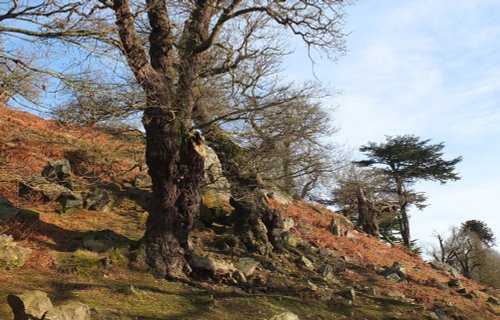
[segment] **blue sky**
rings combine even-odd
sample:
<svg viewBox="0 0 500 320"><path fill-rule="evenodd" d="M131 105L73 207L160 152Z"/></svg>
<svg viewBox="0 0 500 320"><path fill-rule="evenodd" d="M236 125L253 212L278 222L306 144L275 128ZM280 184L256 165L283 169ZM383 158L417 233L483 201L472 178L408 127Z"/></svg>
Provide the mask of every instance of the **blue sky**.
<svg viewBox="0 0 500 320"><path fill-rule="evenodd" d="M385 136L411 133L434 142L445 142L445 158L453 158L461 155L465 159L456 167L463 179L443 185L436 183L422 183L417 188L428 193L430 206L422 211L412 210L412 236L421 240L421 244L433 242L432 231L446 232L450 225L457 225L469 219L479 219L486 222L500 238L500 196L500 0L388 0L372 1L359 1L349 8L345 30L350 33L347 39L348 53L335 63L318 59L315 72L319 80L341 91L341 95L324 102L338 107L333 116L341 130L333 139L355 149L369 141L383 142ZM299 49L287 62L289 78L300 80L312 77L310 64L305 62L304 52Z"/></svg>

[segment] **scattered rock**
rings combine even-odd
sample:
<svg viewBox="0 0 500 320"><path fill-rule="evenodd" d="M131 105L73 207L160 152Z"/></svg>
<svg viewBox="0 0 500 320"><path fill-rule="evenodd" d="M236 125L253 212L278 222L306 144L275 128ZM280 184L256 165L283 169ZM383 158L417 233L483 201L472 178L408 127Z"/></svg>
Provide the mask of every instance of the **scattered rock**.
<svg viewBox="0 0 500 320"><path fill-rule="evenodd" d="M393 290L386 292L386 294L385 295L390 298L397 299L403 301L407 300L406 299L406 296L401 292L394 290Z"/></svg>
<svg viewBox="0 0 500 320"><path fill-rule="evenodd" d="M50 181L57 184L67 188L71 190L73 189L73 185L71 177L71 167L69 161L66 159L50 162L46 167L42 170L41 175L46 178Z"/></svg>
<svg viewBox="0 0 500 320"><path fill-rule="evenodd" d="M314 269L314 265L313 264L309 259L304 256L301 256L297 261L297 265L302 268L308 269L310 270Z"/></svg>
<svg viewBox="0 0 500 320"><path fill-rule="evenodd" d="M285 312L278 315L273 316L270 320L300 320L300 318L295 314L291 312Z"/></svg>
<svg viewBox="0 0 500 320"><path fill-rule="evenodd" d="M433 313L435 314L437 318L435 319L440 320L447 320L449 319L445 311L440 309L435 309Z"/></svg>
<svg viewBox="0 0 500 320"><path fill-rule="evenodd" d="M327 264L321 265L318 271L324 278L329 279L333 279L334 275L334 268L331 266Z"/></svg>
<svg viewBox="0 0 500 320"><path fill-rule="evenodd" d="M215 223L223 224L227 224L230 216L234 209L229 203L229 198L224 196L223 194L218 193L210 189L202 193L202 200L200 206L200 219L205 225L209 226Z"/></svg>
<svg viewBox="0 0 500 320"><path fill-rule="evenodd" d="M193 269L197 271L206 272L212 275L229 275L233 273L236 269L233 264L222 260L217 260L211 257L194 255L194 253L191 257L190 265Z"/></svg>
<svg viewBox="0 0 500 320"><path fill-rule="evenodd" d="M403 279L396 274L395 273L391 273L387 275L384 277L388 280L395 282L399 282L403 280Z"/></svg>
<svg viewBox="0 0 500 320"><path fill-rule="evenodd" d="M115 201L111 193L105 190L99 188L95 188L89 195L87 195L85 207L89 210L99 211L104 212L109 212L113 205L114 205Z"/></svg>
<svg viewBox="0 0 500 320"><path fill-rule="evenodd" d="M286 232L282 232L281 236L285 245L293 248L297 247L298 243L298 239L290 232L288 231L284 231Z"/></svg>
<svg viewBox="0 0 500 320"><path fill-rule="evenodd" d="M463 286L459 279L454 278L454 279L449 280L447 283L448 287L453 288L463 288Z"/></svg>
<svg viewBox="0 0 500 320"><path fill-rule="evenodd" d="M232 234L221 234L223 235L219 235L214 239L213 244L215 247L221 250L230 250L238 249L242 251L243 251L243 246L240 239L236 236Z"/></svg>
<svg viewBox="0 0 500 320"><path fill-rule="evenodd" d="M434 312L430 312L429 314L429 318L432 320L440 320L438 315Z"/></svg>
<svg viewBox="0 0 500 320"><path fill-rule="evenodd" d="M289 217L284 217L283 220L283 229L284 231L288 231L293 228L295 227L295 223L293 219Z"/></svg>
<svg viewBox="0 0 500 320"><path fill-rule="evenodd" d="M75 302L71 302L65 305L49 310L45 315L44 320L90 320L90 307L86 304Z"/></svg>
<svg viewBox="0 0 500 320"><path fill-rule="evenodd" d="M488 303L491 303L496 305L500 305L500 301L497 299L493 297L489 297L487 300Z"/></svg>
<svg viewBox="0 0 500 320"><path fill-rule="evenodd" d="M462 294L467 294L468 292L469 291L465 288L461 288L457 290L457 293Z"/></svg>
<svg viewBox="0 0 500 320"><path fill-rule="evenodd" d="M321 294L319 297L320 301L329 301L333 298L330 295L326 294Z"/></svg>
<svg viewBox="0 0 500 320"><path fill-rule="evenodd" d="M447 273L453 277L458 279L462 278L462 275L453 267L443 262L439 261L432 261L428 263L430 264L432 268L443 271Z"/></svg>
<svg viewBox="0 0 500 320"><path fill-rule="evenodd" d="M267 192L267 197L276 201L280 204L286 206L293 203L294 202L293 198L286 194L280 191L280 190L275 189L268 193Z"/></svg>
<svg viewBox="0 0 500 320"><path fill-rule="evenodd" d="M338 294L342 297L346 299L351 301L355 301L356 297L356 293L354 289L352 287L351 289L340 291Z"/></svg>
<svg viewBox="0 0 500 320"><path fill-rule="evenodd" d="M309 290L314 292L318 290L318 287L313 283L309 281L307 281L308 288Z"/></svg>
<svg viewBox="0 0 500 320"><path fill-rule="evenodd" d="M404 269L401 264L401 263L398 262L394 262L391 268L386 268L386 269L383 273L383 274L386 279L398 282L405 280L406 280L406 275Z"/></svg>
<svg viewBox="0 0 500 320"><path fill-rule="evenodd" d="M75 302L71 302L62 306L55 308L46 293L41 291L29 291L24 293L15 295L9 295L7 298L8 303L13 311L15 320L90 320L90 308L86 304Z"/></svg>
<svg viewBox="0 0 500 320"><path fill-rule="evenodd" d="M231 278L235 280L238 283L246 283L247 281L246 277L245 277L244 273L239 270L236 270L231 274Z"/></svg>
<svg viewBox="0 0 500 320"><path fill-rule="evenodd" d="M35 320L42 319L48 310L53 309L52 303L45 292L39 291L30 291L22 294L16 294L8 295L7 300L9 305L13 311L15 320Z"/></svg>
<svg viewBox="0 0 500 320"><path fill-rule="evenodd" d="M32 250L28 248L24 248L19 246L15 243L10 235L0 234L0 268L11 269L23 266L26 262L31 256Z"/></svg>
<svg viewBox="0 0 500 320"><path fill-rule="evenodd" d="M68 188L53 182L42 176L34 175L25 181L19 182L18 194L22 197L35 197L43 200L44 201L55 201L59 202L58 212L62 213L83 208L83 202L80 196Z"/></svg>
<svg viewBox="0 0 500 320"><path fill-rule="evenodd" d="M368 295L375 296L377 295L377 292L375 288L371 287L369 289L368 287L367 293Z"/></svg>
<svg viewBox="0 0 500 320"><path fill-rule="evenodd" d="M260 263L251 258L245 257L247 258L242 258L237 261L234 265L237 269L243 273L245 277L248 277L253 275L257 268L259 264Z"/></svg>
<svg viewBox="0 0 500 320"><path fill-rule="evenodd" d="M69 213L77 211L80 211L83 207L83 201L81 197L75 193L66 193L68 194L64 194L57 199L57 201L59 204L56 210L59 213Z"/></svg>
<svg viewBox="0 0 500 320"><path fill-rule="evenodd" d="M19 184L18 194L22 197L34 197L41 198L45 201L54 201L60 197L65 194L70 194L73 192L67 188L52 182L45 178L38 175L34 175L24 181L20 181Z"/></svg>
<svg viewBox="0 0 500 320"><path fill-rule="evenodd" d="M137 174L134 178L133 182L133 186L140 189L149 189L152 187L152 183L150 177L146 175L142 174Z"/></svg>
<svg viewBox="0 0 500 320"><path fill-rule="evenodd" d="M320 254L321 255L326 257L330 257L335 256L335 254L331 249L327 248L320 248L319 252Z"/></svg>

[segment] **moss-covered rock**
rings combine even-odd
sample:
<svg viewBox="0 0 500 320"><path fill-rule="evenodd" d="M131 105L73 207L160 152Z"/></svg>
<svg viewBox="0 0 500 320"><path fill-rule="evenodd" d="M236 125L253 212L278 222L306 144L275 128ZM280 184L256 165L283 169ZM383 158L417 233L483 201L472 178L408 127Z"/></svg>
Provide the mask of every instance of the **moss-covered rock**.
<svg viewBox="0 0 500 320"><path fill-rule="evenodd" d="M21 294L12 294L7 297L7 300L16 320L20 320L41 319L47 319L43 316L53 307L52 303L46 293L41 291L36 290L32 291L25 292Z"/></svg>
<svg viewBox="0 0 500 320"><path fill-rule="evenodd" d="M215 223L223 224L227 224L230 216L234 209L232 207L229 203L229 198L222 194L217 193L214 191L210 190L205 192L202 196L202 202L200 206L200 219L205 225L209 226Z"/></svg>
<svg viewBox="0 0 500 320"><path fill-rule="evenodd" d="M11 269L23 266L26 262L31 256L32 250L28 248L24 248L17 245L11 236L2 234L0 236L0 268Z"/></svg>
<svg viewBox="0 0 500 320"><path fill-rule="evenodd" d="M56 308L49 310L45 315L43 319L46 320L69 320L67 319L76 320L90 320L90 308L85 304L77 302L71 302Z"/></svg>

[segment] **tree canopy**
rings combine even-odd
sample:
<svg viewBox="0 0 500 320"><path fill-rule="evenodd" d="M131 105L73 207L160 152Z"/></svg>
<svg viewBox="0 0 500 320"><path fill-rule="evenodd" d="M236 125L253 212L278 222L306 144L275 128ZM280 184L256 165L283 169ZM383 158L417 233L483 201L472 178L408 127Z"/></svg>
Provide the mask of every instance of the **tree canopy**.
<svg viewBox="0 0 500 320"><path fill-rule="evenodd" d="M370 142L359 149L369 158L358 163L365 166L379 166L386 174L407 184L413 183L419 180L426 180L437 181L444 184L449 181L454 181L461 178L454 172L456 164L462 160L462 157L458 157L451 160L443 160L443 155L444 143L430 144L431 139L422 140L418 137L414 135L403 135L401 136L387 137L385 142L378 144L374 142Z"/></svg>

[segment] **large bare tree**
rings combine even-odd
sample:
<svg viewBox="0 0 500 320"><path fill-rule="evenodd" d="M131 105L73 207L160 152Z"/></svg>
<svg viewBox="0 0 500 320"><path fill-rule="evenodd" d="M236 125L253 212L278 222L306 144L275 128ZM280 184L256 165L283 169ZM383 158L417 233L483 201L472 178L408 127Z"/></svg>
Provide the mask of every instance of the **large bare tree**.
<svg viewBox="0 0 500 320"><path fill-rule="evenodd" d="M117 48L144 94L146 103L143 115L143 122L146 132L146 159L153 184L153 199L145 233L147 261L159 278L183 278L191 271L189 234L199 210L200 186L203 175L204 141L196 127L208 128L206 121L212 124L218 107L204 102L203 85L208 77L229 77L233 82L237 82L238 69L258 67L248 62L253 58L285 49L278 45L271 46L264 39L278 30L284 35L295 35L304 42L309 49L318 49L332 58L344 49L343 32L344 8L348 1L338 0L196 0L176 1L154 0L136 1L122 0L48 1L14 1L5 15L0 17L0 21L15 20L17 15L26 14L24 19L29 20L31 28L15 28L3 24L0 33L21 35L43 39L63 39L65 45L75 45L95 51L94 43ZM229 146L230 140L222 134L211 137L222 146ZM41 70L19 59L19 65L36 72ZM55 76L60 74L49 71L48 75ZM252 182L254 175L246 175ZM16 57L9 57L16 63ZM218 131L212 126L212 133Z"/></svg>
<svg viewBox="0 0 500 320"><path fill-rule="evenodd" d="M204 154L203 140L198 132L192 127L200 80L204 74L214 74L232 71L243 58L237 55L220 65L206 67L204 60L219 48L228 48L225 52L238 52L237 48L231 49L231 44L218 42L222 35L258 19L264 19L270 28L283 27L302 38L308 46L321 48L327 52L333 52L343 47L341 28L344 14L342 10L345 2L332 0L294 1L283 1L201 0L168 2L161 0L147 0L144 7L126 0L102 1L102 4L113 10L123 52L137 81L143 89L147 99L147 104L143 118L147 138L146 159L153 182L153 205L147 222L146 239L148 263L159 277L180 278L189 272L189 232L198 213ZM255 35L244 28L246 35L235 46L244 46ZM148 28L144 29L138 18L145 11ZM147 42L140 35L145 29L147 33Z"/></svg>

